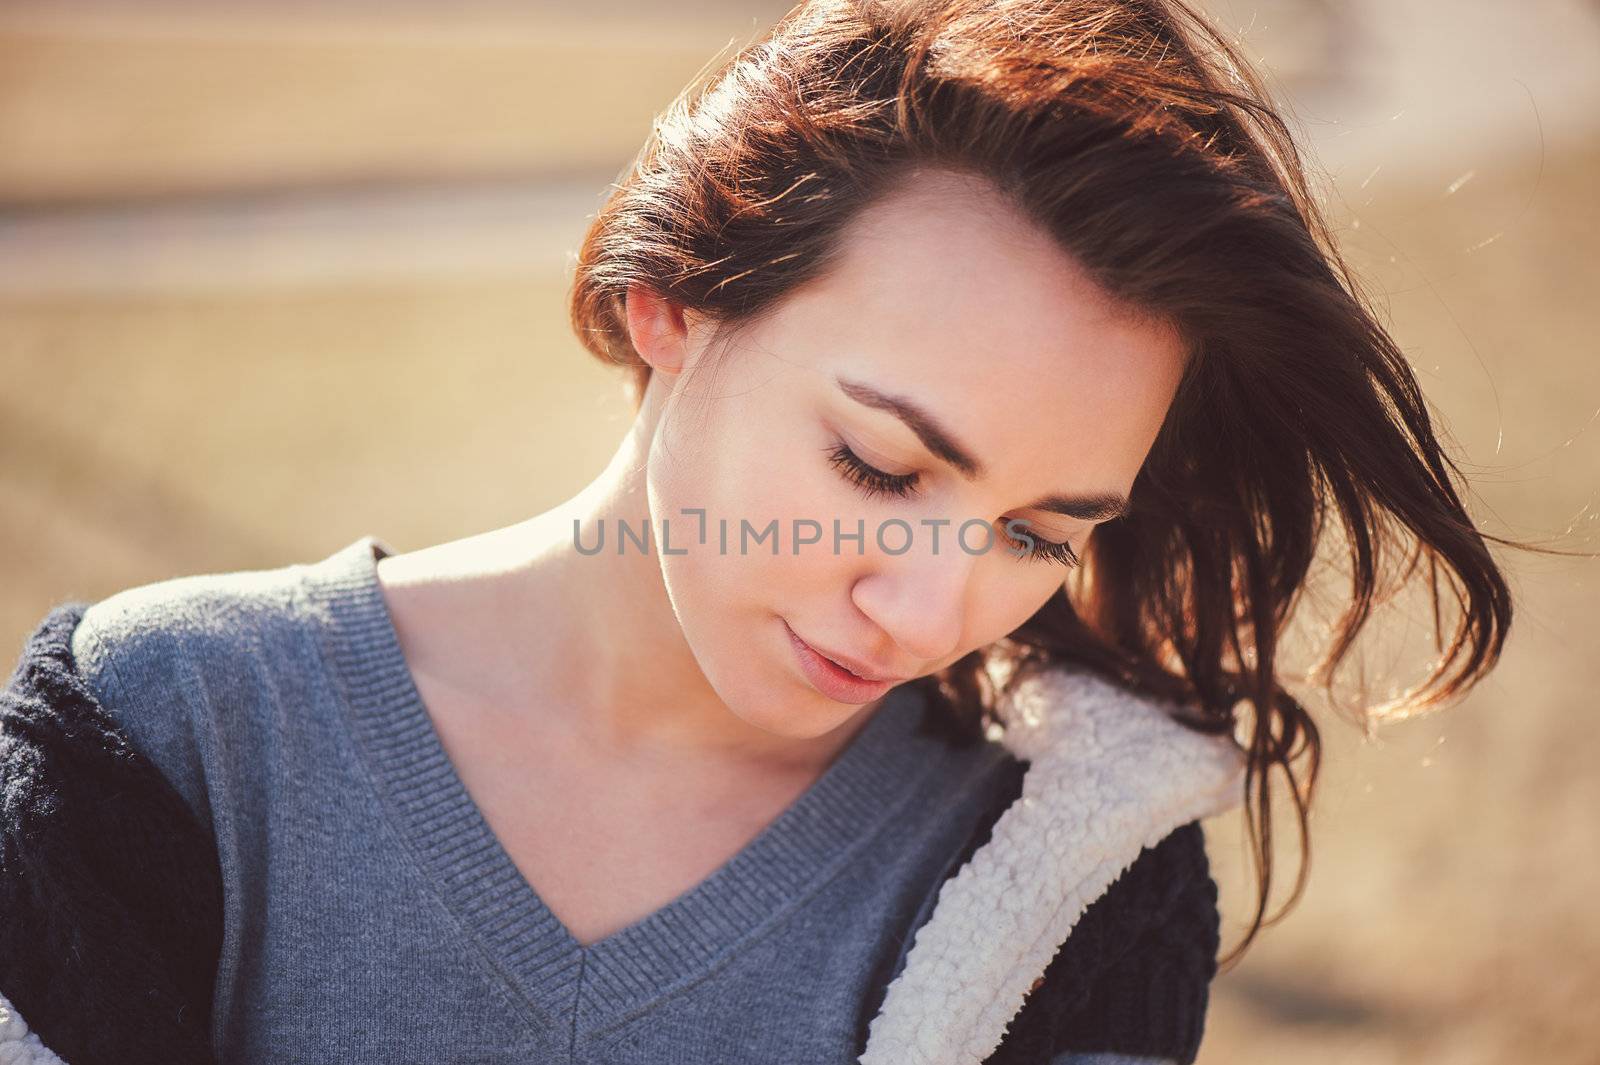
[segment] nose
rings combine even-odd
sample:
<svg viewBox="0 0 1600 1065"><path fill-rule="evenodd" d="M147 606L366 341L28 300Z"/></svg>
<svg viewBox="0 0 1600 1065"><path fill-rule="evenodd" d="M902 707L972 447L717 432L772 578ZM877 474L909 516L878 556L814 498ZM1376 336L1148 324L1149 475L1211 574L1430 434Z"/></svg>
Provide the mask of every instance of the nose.
<svg viewBox="0 0 1600 1065"><path fill-rule="evenodd" d="M861 611L891 637L905 655L926 662L942 660L956 650L964 630L971 583L978 557L941 538L936 552L931 544L917 544L914 537L912 545L902 555L875 554L852 588L852 600Z"/></svg>

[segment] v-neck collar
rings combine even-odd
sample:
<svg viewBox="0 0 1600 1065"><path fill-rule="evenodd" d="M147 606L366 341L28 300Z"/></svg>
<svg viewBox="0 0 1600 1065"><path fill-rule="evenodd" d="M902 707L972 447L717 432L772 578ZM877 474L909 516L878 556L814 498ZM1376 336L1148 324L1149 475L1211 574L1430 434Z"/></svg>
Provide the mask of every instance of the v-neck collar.
<svg viewBox="0 0 1600 1065"><path fill-rule="evenodd" d="M377 560L395 552L381 539L367 534L307 570L307 592L323 606L331 662L347 705L353 733L393 821L440 898L538 1013L589 1030L645 1005L678 984L695 979L754 931L799 906L886 823L949 752L942 740L918 730L925 700L914 688L896 688L817 780L744 848L702 881L645 918L587 946L580 944L546 906L490 828L442 745L403 654L377 575Z"/></svg>

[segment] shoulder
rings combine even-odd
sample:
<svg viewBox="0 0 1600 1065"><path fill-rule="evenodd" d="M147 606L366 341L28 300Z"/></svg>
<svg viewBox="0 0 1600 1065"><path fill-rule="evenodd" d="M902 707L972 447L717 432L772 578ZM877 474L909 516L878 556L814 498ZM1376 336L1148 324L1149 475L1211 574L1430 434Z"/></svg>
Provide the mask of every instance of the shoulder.
<svg viewBox="0 0 1600 1065"><path fill-rule="evenodd" d="M72 647L80 671L87 679L112 686L137 678L180 680L199 666L238 658L241 653L268 651L290 636L303 566L293 565L277 568L181 576L128 588L87 606L72 636Z"/></svg>
<svg viewBox="0 0 1600 1065"><path fill-rule="evenodd" d="M221 937L221 881L211 840L168 781L139 753L75 668L70 638L85 609L80 602L55 607L27 640L20 660L0 695L0 913L0 989L46 1045L76 1065L115 1060L130 1047L167 1048L173 1061L204 1061L211 978Z"/></svg>
<svg viewBox="0 0 1600 1065"><path fill-rule="evenodd" d="M1147 847L1106 891L1090 904L1009 1027L1006 1038L991 1063L1046 1061L1093 1061L1096 1054L1192 1063L1198 1053L1220 939L1217 885L1211 876L1202 825L1194 820L1178 827L1154 846Z"/></svg>
<svg viewBox="0 0 1600 1065"><path fill-rule="evenodd" d="M280 677L310 675L305 626L296 619L302 613L298 565L279 568L183 576L131 587L87 606L71 634L71 649L76 669L96 699L125 732L129 741L161 770L202 820L210 819L205 786L206 748L215 743L216 718L225 718L230 727L243 727L250 692L272 687Z"/></svg>

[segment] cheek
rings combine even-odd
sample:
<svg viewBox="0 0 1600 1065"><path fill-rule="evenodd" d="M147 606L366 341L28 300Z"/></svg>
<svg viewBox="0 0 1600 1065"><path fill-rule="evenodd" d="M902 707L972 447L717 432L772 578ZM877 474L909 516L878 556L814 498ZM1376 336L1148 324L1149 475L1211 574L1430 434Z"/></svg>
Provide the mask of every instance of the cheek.
<svg viewBox="0 0 1600 1065"><path fill-rule="evenodd" d="M832 597L848 595L849 576L866 562L853 540L843 540L835 550L835 521L843 537L852 533L863 513L854 503L848 486L842 483L822 455L822 443L802 433L792 433L781 440L770 438L767 448L740 467L735 479L737 498L730 502L727 563L734 563L748 595L760 597L773 610L814 615ZM774 521L778 549L774 555L771 532L759 546L752 537L747 554L739 554L739 520L747 517L754 529L765 533ZM797 545L797 535L808 541Z"/></svg>
<svg viewBox="0 0 1600 1065"><path fill-rule="evenodd" d="M671 432L664 432L652 451L648 477L651 512L658 533L663 521L670 522L671 547L687 554L661 554L663 574L676 599L695 601L703 613L758 600L772 610L792 605L798 586L815 587L819 574L853 556L854 546L847 544L843 558L831 551L833 520L838 517L846 531L854 527L847 488L827 464L821 440L807 420L780 406L756 402L754 393L738 404L723 398L712 416L682 418ZM791 552L795 523L814 520L821 528L822 540ZM683 511L703 507L704 515ZM779 552L772 553L775 534Z"/></svg>
<svg viewBox="0 0 1600 1065"><path fill-rule="evenodd" d="M753 433L745 403L717 397L706 402L686 400L671 411L652 445L648 461L648 484L652 519L659 525L670 521L674 546L684 546L701 555L717 543L716 521L724 518L735 528L740 517L750 517L749 486L756 481L759 468L770 450L768 443ZM697 543L703 524L707 545Z"/></svg>
<svg viewBox="0 0 1600 1065"><path fill-rule="evenodd" d="M1066 570L1055 564L1015 558L997 545L994 555L985 559L976 578L979 582L971 597L971 610L961 655L1006 638L1036 613L1064 585Z"/></svg>

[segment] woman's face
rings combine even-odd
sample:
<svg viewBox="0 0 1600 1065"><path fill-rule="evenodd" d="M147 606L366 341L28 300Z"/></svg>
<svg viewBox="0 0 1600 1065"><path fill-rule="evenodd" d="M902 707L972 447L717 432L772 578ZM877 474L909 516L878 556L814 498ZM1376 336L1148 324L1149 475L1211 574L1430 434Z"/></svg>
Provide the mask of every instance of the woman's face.
<svg viewBox="0 0 1600 1065"><path fill-rule="evenodd" d="M672 389L651 441L646 483L655 533L669 527L669 542L654 544L672 607L706 680L736 715L775 734L808 739L832 730L878 700L891 683L872 688L825 669L793 640L898 682L929 674L1013 631L1062 586L1068 571L1049 544L1080 552L1094 529L1125 498L1171 403L1183 366L1183 346L1171 327L1127 317L1098 291L1062 250L980 181L943 172L920 172L853 222L834 270L793 293L774 311L708 355L704 329L686 331L681 374L655 372L650 389Z"/></svg>

